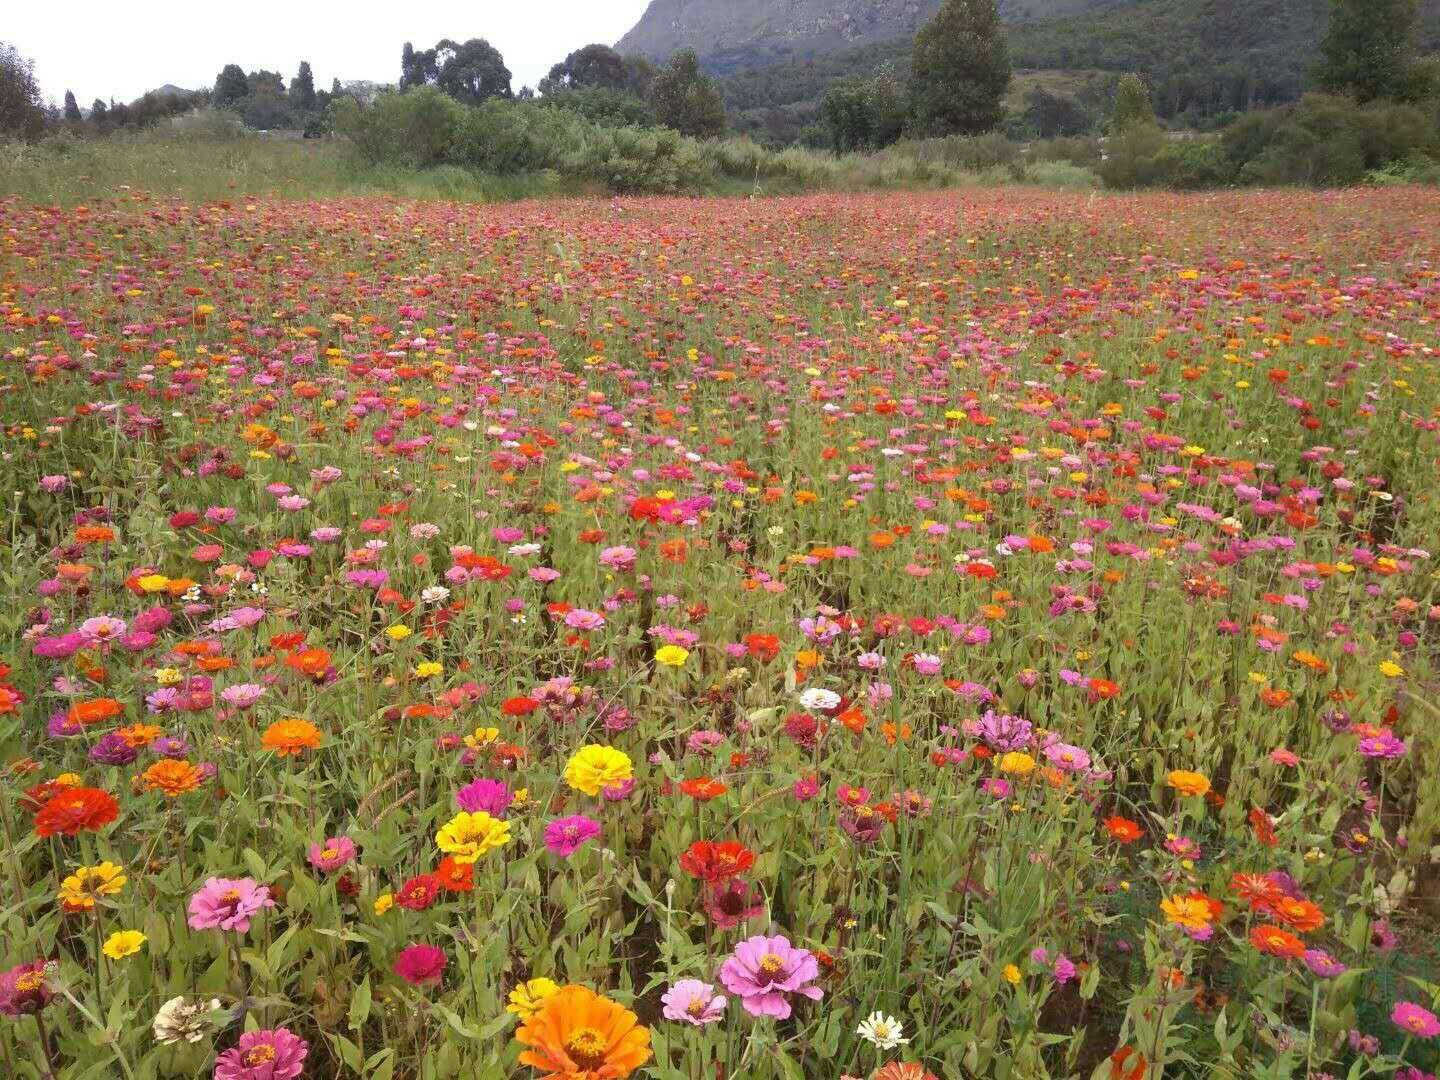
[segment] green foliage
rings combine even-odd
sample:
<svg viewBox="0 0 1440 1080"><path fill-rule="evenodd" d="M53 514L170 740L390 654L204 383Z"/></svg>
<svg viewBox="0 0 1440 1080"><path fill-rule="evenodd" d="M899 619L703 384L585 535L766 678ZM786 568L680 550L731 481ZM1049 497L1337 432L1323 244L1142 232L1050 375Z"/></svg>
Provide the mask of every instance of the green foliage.
<svg viewBox="0 0 1440 1080"><path fill-rule="evenodd" d="M867 151L883 148L898 140L903 132L906 116L903 89L890 70L883 70L868 78L854 77L833 84L827 92L821 106L821 120L827 132L829 145L838 152Z"/></svg>
<svg viewBox="0 0 1440 1080"><path fill-rule="evenodd" d="M67 89L64 96L63 117L67 123L79 123L83 118L73 92Z"/></svg>
<svg viewBox="0 0 1440 1080"><path fill-rule="evenodd" d="M447 40L439 43L435 49L438 72L435 83L442 91L463 104L476 104L490 97L511 97L511 74L498 50L483 39L469 39L461 45Z"/></svg>
<svg viewBox="0 0 1440 1080"><path fill-rule="evenodd" d="M297 73L290 86L289 96L295 107L304 112L311 112L316 108L317 98L311 66L308 61L301 61Z"/></svg>
<svg viewBox="0 0 1440 1080"><path fill-rule="evenodd" d="M715 83L700 71L698 59L693 49L683 49L673 55L668 65L655 76L650 89L650 101L660 123L685 135L701 139L719 136L726 128L725 107Z"/></svg>
<svg viewBox="0 0 1440 1080"><path fill-rule="evenodd" d="M1319 47L1322 59L1316 70L1316 86L1332 93L1350 93L1363 103L1379 98L1405 99L1412 95L1411 61L1418 10L1416 0L1331 0L1329 27Z"/></svg>
<svg viewBox="0 0 1440 1080"><path fill-rule="evenodd" d="M238 64L226 64L218 75L213 89L212 100L217 107L224 108L234 106L249 94L250 89L248 80L243 69Z"/></svg>
<svg viewBox="0 0 1440 1080"><path fill-rule="evenodd" d="M353 98L345 97L334 105L333 128L351 140L362 157L372 163L385 163L411 167L425 167L438 164L448 159L467 116L465 109L435 87L423 87L402 92L382 92L370 106L361 107Z"/></svg>
<svg viewBox="0 0 1440 1080"><path fill-rule="evenodd" d="M538 88L541 93L546 95L565 90L598 89L629 92L640 95L645 94L654 75L654 66L643 56L623 57L611 47L603 44L591 44L568 54L564 60L552 66L547 76L540 81Z"/></svg>
<svg viewBox="0 0 1440 1080"><path fill-rule="evenodd" d="M540 99L540 104L548 108L564 109L575 112L589 120L605 126L627 126L654 127L658 123L653 109L647 101L628 91L602 88L551 91Z"/></svg>
<svg viewBox="0 0 1440 1080"><path fill-rule="evenodd" d="M910 90L912 123L917 134L930 136L977 135L993 129L1004 115L1002 102L1013 76L1006 37L1001 27L996 0L946 0L938 14L917 33L914 45Z"/></svg>
<svg viewBox="0 0 1440 1080"><path fill-rule="evenodd" d="M1108 128L1111 134L1119 134L1138 126L1155 126L1157 122L1148 90L1141 79L1136 74L1127 74L1118 83Z"/></svg>
<svg viewBox="0 0 1440 1080"><path fill-rule="evenodd" d="M1109 188L1130 189L1157 185L1161 174L1155 160L1165 146L1165 135L1155 124L1134 124L1109 137L1105 146L1105 156L1098 171L1104 184Z"/></svg>
<svg viewBox="0 0 1440 1080"><path fill-rule="evenodd" d="M1042 87L1032 87L1026 94L1025 120L1030 129L1041 138L1063 137L1083 134L1092 128L1094 121L1090 113L1073 98L1053 93Z"/></svg>

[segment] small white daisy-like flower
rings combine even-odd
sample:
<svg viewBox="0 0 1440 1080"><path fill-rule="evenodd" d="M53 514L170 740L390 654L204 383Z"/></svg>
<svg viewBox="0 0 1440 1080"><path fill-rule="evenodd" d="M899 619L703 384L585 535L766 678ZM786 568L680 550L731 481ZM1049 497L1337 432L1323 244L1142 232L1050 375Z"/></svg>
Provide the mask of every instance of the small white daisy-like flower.
<svg viewBox="0 0 1440 1080"><path fill-rule="evenodd" d="M832 691L820 688L810 688L801 693L799 697L800 703L805 709L822 711L832 709L839 704L842 699L839 695Z"/></svg>
<svg viewBox="0 0 1440 1080"><path fill-rule="evenodd" d="M869 1015L857 1028L858 1035L879 1049L891 1050L910 1041L903 1034L903 1026L900 1021L877 1010Z"/></svg>
<svg viewBox="0 0 1440 1080"><path fill-rule="evenodd" d="M450 595L450 590L444 586L436 585L425 588L419 596L424 604L436 604L443 603Z"/></svg>

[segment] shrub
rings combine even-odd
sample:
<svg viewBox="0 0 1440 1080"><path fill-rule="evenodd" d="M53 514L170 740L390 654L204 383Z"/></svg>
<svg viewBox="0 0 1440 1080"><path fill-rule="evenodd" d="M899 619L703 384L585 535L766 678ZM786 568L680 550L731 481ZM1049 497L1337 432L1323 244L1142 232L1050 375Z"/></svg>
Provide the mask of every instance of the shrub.
<svg viewBox="0 0 1440 1080"><path fill-rule="evenodd" d="M364 159L373 164L387 163L415 167L425 167L438 164L448 159L466 117L465 108L432 86L402 92L384 91L368 106L361 106L352 98L343 98L335 105L334 128L349 138Z"/></svg>
<svg viewBox="0 0 1440 1080"><path fill-rule="evenodd" d="M1155 160L1165 145L1165 134L1154 124L1135 124L1108 138L1104 145L1104 157L1099 167L1099 173L1106 187L1124 189L1154 186L1161 175Z"/></svg>

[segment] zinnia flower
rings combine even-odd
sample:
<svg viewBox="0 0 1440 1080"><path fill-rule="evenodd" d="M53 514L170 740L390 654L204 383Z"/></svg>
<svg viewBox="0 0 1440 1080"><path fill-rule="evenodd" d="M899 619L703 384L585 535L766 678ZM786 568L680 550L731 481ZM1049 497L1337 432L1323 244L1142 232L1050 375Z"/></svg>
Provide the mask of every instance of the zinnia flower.
<svg viewBox="0 0 1440 1080"><path fill-rule="evenodd" d="M602 833L598 822L584 815L575 815L554 820L547 825L544 834L545 844L551 853L566 859L586 842Z"/></svg>
<svg viewBox="0 0 1440 1080"><path fill-rule="evenodd" d="M444 951L436 946L425 944L414 944L407 947L400 952L392 968L396 974L412 985L419 986L437 986L441 980L447 961Z"/></svg>
<svg viewBox="0 0 1440 1080"><path fill-rule="evenodd" d="M742 1006L753 1016L767 1015L780 1019L788 1018L792 1011L789 995L796 994L815 1000L820 1000L824 992L811 984L819 976L819 966L813 954L806 950L794 948L784 936L769 937L758 935L738 943L732 956L723 961L719 979L727 989L740 996Z"/></svg>
<svg viewBox="0 0 1440 1080"><path fill-rule="evenodd" d="M188 924L192 930L216 928L244 933L248 931L252 916L262 909L275 907L275 901L270 897L268 888L257 884L252 878L228 879L212 877L190 898Z"/></svg>
<svg viewBox="0 0 1440 1080"><path fill-rule="evenodd" d="M891 1050L910 1041L903 1034L903 1026L898 1020L877 1010L864 1019L858 1027L856 1033L865 1040L881 1050Z"/></svg>
<svg viewBox="0 0 1440 1080"><path fill-rule="evenodd" d="M479 858L509 842L510 838L510 824L481 811L475 813L461 812L440 829L436 836L437 847L452 857L458 865L469 865L475 863Z"/></svg>
<svg viewBox="0 0 1440 1080"><path fill-rule="evenodd" d="M162 1044L172 1044L183 1040L192 1044L201 1042L214 1027L212 1014L221 1007L220 999L202 1000L189 1004L184 997L177 996L167 1001L156 1014L152 1023L152 1028L155 1039Z"/></svg>
<svg viewBox="0 0 1440 1080"><path fill-rule="evenodd" d="M1395 1005L1390 1018L1394 1024L1409 1035L1423 1039L1431 1039L1440 1034L1440 1020L1429 1010L1417 1004L1402 1001Z"/></svg>
<svg viewBox="0 0 1440 1080"><path fill-rule="evenodd" d="M592 796L632 778L633 766L631 759L624 753L606 745L591 744L581 748L568 760L563 776L571 788Z"/></svg>
<svg viewBox="0 0 1440 1080"><path fill-rule="evenodd" d="M0 975L0 1015L14 1018L40 1012L55 994L46 983L46 962L41 960L15 966Z"/></svg>
<svg viewBox="0 0 1440 1080"><path fill-rule="evenodd" d="M49 799L37 812L34 823L36 832L41 838L59 834L73 836L83 831L97 832L118 817L118 805L112 796L103 790L84 787L71 787Z"/></svg>
<svg viewBox="0 0 1440 1080"><path fill-rule="evenodd" d="M214 1080L292 1080L301 1075L309 1048L308 1043L285 1028L249 1031L241 1035L237 1046L220 1054L215 1063Z"/></svg>
<svg viewBox="0 0 1440 1080"><path fill-rule="evenodd" d="M330 873L346 865L354 859L356 854L356 846L348 837L343 836L332 839L328 839L322 844L312 844L308 851L308 861L313 867L326 873Z"/></svg>
<svg viewBox="0 0 1440 1080"><path fill-rule="evenodd" d="M541 1070L540 1080L616 1080L628 1076L652 1057L649 1029L640 1025L634 1013L584 987L569 985L546 998L539 1009L520 1026L514 1037L529 1049L521 1053L518 1061Z"/></svg>
<svg viewBox="0 0 1440 1080"><path fill-rule="evenodd" d="M700 1027L719 1021L725 1012L727 1000L724 996L717 994L713 986L696 979L684 979L677 982L662 996L663 1014L668 1019Z"/></svg>
<svg viewBox="0 0 1440 1080"><path fill-rule="evenodd" d="M321 738L318 729L308 721L300 718L281 719L269 725L262 737L262 747L273 751L279 756L299 755L305 749L318 749L321 744Z"/></svg>
<svg viewBox="0 0 1440 1080"><path fill-rule="evenodd" d="M560 987L553 980L543 977L537 977L520 984L509 993L506 1011L515 1014L523 1020L528 1019L538 1011L546 999L558 991Z"/></svg>
<svg viewBox="0 0 1440 1080"><path fill-rule="evenodd" d="M115 932L108 936L102 947L103 954L113 960L118 960L137 954L147 939L145 934L132 930L124 930Z"/></svg>

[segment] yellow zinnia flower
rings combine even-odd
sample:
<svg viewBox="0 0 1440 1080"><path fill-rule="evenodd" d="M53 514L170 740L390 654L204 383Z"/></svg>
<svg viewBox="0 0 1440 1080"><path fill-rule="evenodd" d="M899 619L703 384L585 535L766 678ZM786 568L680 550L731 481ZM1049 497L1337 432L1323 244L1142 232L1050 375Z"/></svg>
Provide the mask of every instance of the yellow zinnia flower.
<svg viewBox="0 0 1440 1080"><path fill-rule="evenodd" d="M93 910L96 897L117 895L128 880L121 866L106 861L94 866L85 866L63 879L57 898L71 910Z"/></svg>
<svg viewBox="0 0 1440 1080"><path fill-rule="evenodd" d="M528 1019L539 1010L544 1000L560 990L558 984L548 978L538 977L523 983L514 988L508 996L506 1011L514 1014L523 1020Z"/></svg>
<svg viewBox="0 0 1440 1080"><path fill-rule="evenodd" d="M680 667L684 665L689 654L687 650L679 646L666 644L655 653L655 660L663 666Z"/></svg>
<svg viewBox="0 0 1440 1080"><path fill-rule="evenodd" d="M472 864L485 854L508 843L510 839L510 824L481 811L477 813L460 812L438 831L435 839L437 847L442 851L452 856L457 864L466 865Z"/></svg>
<svg viewBox="0 0 1440 1080"><path fill-rule="evenodd" d="M621 751L606 745L591 744L583 747L570 758L564 773L564 778L571 788L592 796L599 794L601 790L618 786L633 777L633 767L631 759Z"/></svg>
<svg viewBox="0 0 1440 1080"><path fill-rule="evenodd" d="M103 944L102 950L106 956L113 960L119 960L138 953L147 939L144 934L133 930L123 930L111 934Z"/></svg>

